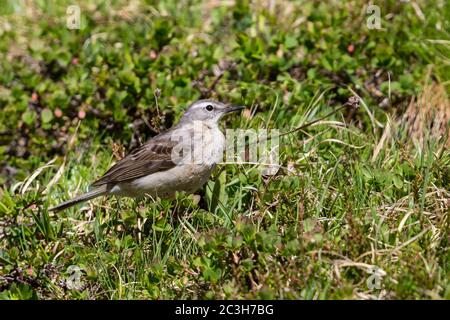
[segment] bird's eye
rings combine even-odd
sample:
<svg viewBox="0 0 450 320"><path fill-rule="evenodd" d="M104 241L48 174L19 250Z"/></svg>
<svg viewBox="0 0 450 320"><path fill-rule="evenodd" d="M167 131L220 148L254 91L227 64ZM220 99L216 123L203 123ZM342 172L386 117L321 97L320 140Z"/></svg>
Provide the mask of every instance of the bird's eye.
<svg viewBox="0 0 450 320"><path fill-rule="evenodd" d="M206 108L207 111L211 111L215 108L211 105L207 105Z"/></svg>

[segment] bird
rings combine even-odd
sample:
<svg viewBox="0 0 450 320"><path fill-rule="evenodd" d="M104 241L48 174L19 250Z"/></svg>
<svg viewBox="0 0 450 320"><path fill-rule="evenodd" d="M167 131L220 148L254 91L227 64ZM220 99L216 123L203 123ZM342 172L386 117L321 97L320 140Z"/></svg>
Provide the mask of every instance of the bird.
<svg viewBox="0 0 450 320"><path fill-rule="evenodd" d="M244 106L227 104L209 99L203 99L192 103L186 110L176 125L160 133L132 151L116 163L102 176L92 184L89 191L74 198L61 203L48 209L55 212L63 210L75 205L102 196L109 195L138 198L149 196L153 198L168 199L174 198L177 192L193 193L202 187L209 178L216 165L222 161L226 138L219 127L219 121L224 115L244 109Z"/></svg>

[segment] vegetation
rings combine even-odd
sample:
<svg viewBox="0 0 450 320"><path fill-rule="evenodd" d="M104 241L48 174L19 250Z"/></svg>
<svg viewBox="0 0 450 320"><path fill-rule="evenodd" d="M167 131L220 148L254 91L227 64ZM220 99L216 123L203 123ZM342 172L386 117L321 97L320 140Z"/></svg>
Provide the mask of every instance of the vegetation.
<svg viewBox="0 0 450 320"><path fill-rule="evenodd" d="M4 299L239 299L243 298L312 299L450 299L449 221L450 203L450 102L448 97L450 81L450 5L449 1L402 1L379 1L381 29L367 28L367 5L360 1L121 1L117 0L81 2L81 29L66 28L66 10L71 1L26 1L0 0L0 297ZM47 208L87 190L89 184L106 171L115 160L150 137L175 123L188 103L204 97L248 106L242 117L231 116L223 123L226 128L269 128L284 132L320 117L341 106L351 96L361 97L360 109L346 109L306 129L281 138L280 169L275 176L263 176L256 165L220 165L203 190L194 195L180 195L175 201L163 201L100 198L53 215ZM80 286L73 288L73 265L81 269Z"/></svg>

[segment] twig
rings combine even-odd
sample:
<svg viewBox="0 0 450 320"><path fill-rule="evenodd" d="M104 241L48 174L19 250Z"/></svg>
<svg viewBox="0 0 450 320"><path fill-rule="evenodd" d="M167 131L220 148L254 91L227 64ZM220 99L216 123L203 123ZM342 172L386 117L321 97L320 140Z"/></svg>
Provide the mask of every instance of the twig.
<svg viewBox="0 0 450 320"><path fill-rule="evenodd" d="M279 137L284 136L304 129L312 125L329 117L335 114L341 110L345 108L350 107L356 108L359 107L359 98L353 96L349 98L349 99L346 103L331 112L320 118L307 123L298 127L287 132L281 133L281 134L276 137Z"/></svg>
<svg viewBox="0 0 450 320"><path fill-rule="evenodd" d="M278 135L266 137L263 141L267 141L272 139L274 138L278 138L286 135L291 134L304 129L329 117L335 114L341 110L348 107L358 108L359 107L359 103L360 101L358 97L354 96L353 96L349 98L347 102L338 108L329 113L322 117L302 125L291 130L280 134ZM250 144L248 141L245 145L245 146L249 146ZM256 141L255 143L261 142L261 139L260 141Z"/></svg>

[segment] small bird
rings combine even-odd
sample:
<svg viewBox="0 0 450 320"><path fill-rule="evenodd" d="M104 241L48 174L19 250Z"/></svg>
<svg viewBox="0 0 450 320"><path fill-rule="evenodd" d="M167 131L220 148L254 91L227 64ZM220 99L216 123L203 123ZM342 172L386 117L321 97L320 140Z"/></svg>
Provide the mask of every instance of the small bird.
<svg viewBox="0 0 450 320"><path fill-rule="evenodd" d="M229 105L209 99L197 101L190 105L180 120L178 124L152 138L120 160L114 165L99 179L93 183L90 191L49 209L51 211L60 211L82 202L104 195L113 195L139 198L147 195L155 198L158 197L162 199L173 198L177 192L193 193L204 185L210 176L217 163L222 161L225 144L225 138L219 127L219 120L226 114L243 109L245 107Z"/></svg>

